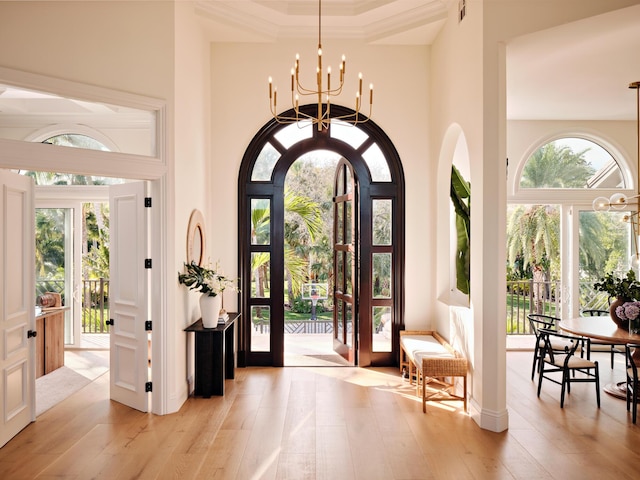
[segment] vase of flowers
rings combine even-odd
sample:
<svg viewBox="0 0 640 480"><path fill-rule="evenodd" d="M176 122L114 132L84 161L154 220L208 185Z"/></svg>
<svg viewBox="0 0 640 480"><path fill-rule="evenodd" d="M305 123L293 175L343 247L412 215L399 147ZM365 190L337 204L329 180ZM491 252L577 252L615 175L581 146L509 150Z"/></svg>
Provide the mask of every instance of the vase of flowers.
<svg viewBox="0 0 640 480"><path fill-rule="evenodd" d="M627 303L637 303L633 301L640 299L640 282L637 281L635 271L629 270L625 276L619 277L610 272L593 285L596 290L606 292L613 300L610 305L610 315L612 319L619 327L625 329L629 327L629 317L624 318L619 315L618 310ZM624 308L619 311L624 313Z"/></svg>
<svg viewBox="0 0 640 480"><path fill-rule="evenodd" d="M213 269L209 266L202 266L192 262L188 264L185 262L185 272L178 274L178 282L186 286L191 290L199 291L201 295L199 300L203 327L208 328L215 328L221 315L222 299L222 294L225 289L237 290L234 280L227 278L222 272L218 264Z"/></svg>
<svg viewBox="0 0 640 480"><path fill-rule="evenodd" d="M616 308L616 313L619 318L628 323L629 333L638 333L638 329L640 328L640 319L639 321L640 313L640 302L636 301L632 301L630 302L626 302Z"/></svg>

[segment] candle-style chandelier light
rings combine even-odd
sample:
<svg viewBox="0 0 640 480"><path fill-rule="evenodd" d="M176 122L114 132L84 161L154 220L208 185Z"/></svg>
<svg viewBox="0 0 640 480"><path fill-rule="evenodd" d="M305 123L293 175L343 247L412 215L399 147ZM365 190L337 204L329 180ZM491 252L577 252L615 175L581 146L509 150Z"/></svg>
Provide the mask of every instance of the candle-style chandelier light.
<svg viewBox="0 0 640 480"><path fill-rule="evenodd" d="M367 117L361 113L362 103L362 87L363 81L361 72L359 75L359 83L355 98L355 107L353 113L345 115L331 117L331 98L341 95L344 83L346 63L344 54L339 67L339 79L337 87L331 88L331 66L326 69L326 87L323 86L323 75L322 54L321 27L321 0L318 0L318 42L316 76L316 89L305 88L301 85L299 77L300 57L296 54L295 64L291 70L291 101L293 113L289 115L279 115L277 108L277 88L273 86L273 79L269 76L269 100L271 112L275 120L279 123L288 124L303 121L308 121L317 126L318 131L328 127L331 118L340 120L352 125L366 122L371 117L373 98L373 83L369 87L369 111ZM315 117L300 111L300 98L306 96L316 96L317 110Z"/></svg>
<svg viewBox="0 0 640 480"><path fill-rule="evenodd" d="M639 240L638 236L640 232L639 223L640 185L640 81L629 84L629 89L636 89L636 121L637 149L636 182L636 195L630 196L620 193L615 193L609 198L603 197L599 197L594 200L592 205L594 211L622 210L629 207L636 207L635 211L631 211L623 217L623 221L630 223L632 229L634 253L632 255L630 261L630 267L637 272L640 270L640 255Z"/></svg>

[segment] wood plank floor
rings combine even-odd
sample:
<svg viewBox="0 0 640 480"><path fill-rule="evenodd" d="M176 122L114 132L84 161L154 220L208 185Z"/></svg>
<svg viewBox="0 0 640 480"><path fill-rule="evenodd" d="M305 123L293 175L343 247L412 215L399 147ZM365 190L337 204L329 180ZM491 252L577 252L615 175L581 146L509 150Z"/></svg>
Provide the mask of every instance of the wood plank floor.
<svg viewBox="0 0 640 480"><path fill-rule="evenodd" d="M108 400L108 373L39 417L0 451L0 478L5 479L361 479L634 479L640 476L640 427L632 424L623 401L602 393L602 409L597 409L593 384L575 384L563 410L559 406L559 386L545 382L541 398L536 398L536 383L530 380L531 351L507 353L510 429L500 434L481 430L461 409L461 403L429 404L424 415L411 387L400 378L396 369L338 367L238 368L235 381L227 381L227 396L208 399L190 398L178 413L161 417L135 411ZM623 379L623 356L618 357L615 371L609 370L607 354L599 354L602 383Z"/></svg>

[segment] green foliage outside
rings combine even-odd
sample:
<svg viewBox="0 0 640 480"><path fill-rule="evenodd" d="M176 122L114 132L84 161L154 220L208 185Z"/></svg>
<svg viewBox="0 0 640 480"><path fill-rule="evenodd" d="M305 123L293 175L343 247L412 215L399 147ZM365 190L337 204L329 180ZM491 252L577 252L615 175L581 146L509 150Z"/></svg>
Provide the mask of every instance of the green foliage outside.
<svg viewBox="0 0 640 480"><path fill-rule="evenodd" d="M507 227L507 280L532 279L536 270L541 272L540 278L547 281L560 278L560 211L556 205L514 205L509 207ZM628 240L628 230L615 214L599 212L581 212L579 225L580 245L579 257L581 282L596 281L604 271L619 271L625 263L624 254ZM536 151L529 159L523 171L520 188L584 188L595 171L585 157L588 150L574 152L568 147L560 147L552 142L545 145Z"/></svg>
<svg viewBox="0 0 640 480"><path fill-rule="evenodd" d="M470 224L470 183L464 179L456 167L452 165L450 195L456 214L456 228L457 236L456 259L456 286L458 290L465 294L469 295L470 291L470 233L471 229Z"/></svg>

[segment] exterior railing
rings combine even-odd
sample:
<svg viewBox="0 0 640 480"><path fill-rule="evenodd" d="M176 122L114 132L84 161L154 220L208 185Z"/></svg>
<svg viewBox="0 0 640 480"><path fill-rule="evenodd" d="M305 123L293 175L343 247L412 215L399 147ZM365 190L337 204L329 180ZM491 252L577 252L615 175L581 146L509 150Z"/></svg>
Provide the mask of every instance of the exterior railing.
<svg viewBox="0 0 640 480"><path fill-rule="evenodd" d="M82 333L109 333L109 327L105 323L109 318L109 280L101 278L96 280L83 280L82 287Z"/></svg>
<svg viewBox="0 0 640 480"><path fill-rule="evenodd" d="M527 317L528 313L540 313L552 316L561 316L561 306L560 281L535 282L531 280L507 281L507 335L527 335L531 334ZM82 333L108 333L110 328L104 323L109 317L109 279L97 279L82 281ZM333 321L316 320L299 320L285 323L285 333L333 333ZM606 294L594 290L592 282L580 282L580 308L608 309L608 300ZM64 293L64 280L38 282L36 288L38 295L48 291ZM254 327L262 333L269 333L269 321L259 324L255 322Z"/></svg>
<svg viewBox="0 0 640 480"><path fill-rule="evenodd" d="M560 293L560 281L554 281L534 282L533 280L523 280L519 281L507 281L507 335L527 335L531 334L527 315L531 313L543 314L556 317L560 315L561 296Z"/></svg>
<svg viewBox="0 0 640 480"><path fill-rule="evenodd" d="M109 328L105 323L109 318L109 280L101 278L93 280L83 280L82 284L81 297L82 319L82 333L109 333ZM46 292L54 292L61 293L63 297L63 304L67 304L64 294L64 280L46 280L36 282L36 291L38 296Z"/></svg>

